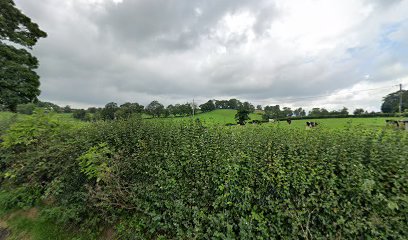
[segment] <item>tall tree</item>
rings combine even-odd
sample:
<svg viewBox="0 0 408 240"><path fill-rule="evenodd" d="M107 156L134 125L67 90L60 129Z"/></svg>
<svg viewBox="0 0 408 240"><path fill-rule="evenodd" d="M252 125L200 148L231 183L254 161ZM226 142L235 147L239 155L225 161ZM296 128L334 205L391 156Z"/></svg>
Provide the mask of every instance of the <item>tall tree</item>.
<svg viewBox="0 0 408 240"><path fill-rule="evenodd" d="M103 120L114 120L115 118L115 114L116 112L119 108L115 102L111 102L107 104L106 104L104 108L101 111L101 116Z"/></svg>
<svg viewBox="0 0 408 240"><path fill-rule="evenodd" d="M210 100L205 103L200 105L200 108L202 112L207 112L215 110L216 107L213 101L211 100Z"/></svg>
<svg viewBox="0 0 408 240"><path fill-rule="evenodd" d="M353 114L356 115L360 115L364 114L365 110L364 112L364 109L360 108L358 108L354 110Z"/></svg>
<svg viewBox="0 0 408 240"><path fill-rule="evenodd" d="M30 18L26 16L17 8L12 0L0 0L0 104L12 111L16 111L17 104L25 103L37 100L37 96L40 94L39 85L40 87L39 77L34 70L38 68L38 60L26 49L30 49L35 45L39 38L47 36L45 32L41 30L37 24L32 22Z"/></svg>
<svg viewBox="0 0 408 240"><path fill-rule="evenodd" d="M246 120L250 120L249 113L250 115L250 110L248 108L240 107L237 111L236 116L235 114L235 119L236 119L238 124L243 125L245 125L246 121Z"/></svg>
<svg viewBox="0 0 408 240"><path fill-rule="evenodd" d="M274 105L276 106L267 106L264 108L265 114L264 113L264 118L269 119L276 119L282 117L282 113L279 105Z"/></svg>
<svg viewBox="0 0 408 240"><path fill-rule="evenodd" d="M293 114L297 117L302 117L306 116L306 113L304 109L300 107L298 108L293 111Z"/></svg>
<svg viewBox="0 0 408 240"><path fill-rule="evenodd" d="M157 101L155 100L154 100L147 106L146 107L146 112L153 116L154 117L159 117L163 114L165 109L163 105Z"/></svg>
<svg viewBox="0 0 408 240"><path fill-rule="evenodd" d="M394 113L399 111L400 93L400 91L398 91L389 94L383 98L383 102L381 107L381 111L385 113ZM402 90L402 111L405 111L403 110L408 109L408 90Z"/></svg>

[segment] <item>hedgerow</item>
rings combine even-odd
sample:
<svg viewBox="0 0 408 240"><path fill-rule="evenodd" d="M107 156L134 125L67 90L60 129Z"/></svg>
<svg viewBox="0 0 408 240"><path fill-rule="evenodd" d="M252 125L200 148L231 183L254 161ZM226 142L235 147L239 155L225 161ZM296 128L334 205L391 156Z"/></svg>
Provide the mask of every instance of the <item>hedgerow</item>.
<svg viewBox="0 0 408 240"><path fill-rule="evenodd" d="M378 131L357 129L335 130L314 129L310 130L281 128L272 125L223 127L206 127L197 122L147 121L139 119L99 122L78 127L71 123L61 123L42 113L16 123L3 135L4 142L0 149L2 167L1 188L11 193L14 189L31 189L25 193L34 199L24 204L37 204L36 198L47 203L51 207L43 214L67 224L73 224L94 232L104 226L114 226L120 239L236 239L309 239L313 238L336 239L341 238L406 239L408 230L408 138L406 132L383 129Z"/></svg>

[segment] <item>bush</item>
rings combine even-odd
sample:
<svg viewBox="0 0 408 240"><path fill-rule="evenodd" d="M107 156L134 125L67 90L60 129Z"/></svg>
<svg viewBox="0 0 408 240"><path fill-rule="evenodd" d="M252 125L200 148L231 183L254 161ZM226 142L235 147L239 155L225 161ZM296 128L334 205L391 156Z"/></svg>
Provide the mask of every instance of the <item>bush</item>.
<svg viewBox="0 0 408 240"><path fill-rule="evenodd" d="M85 228L92 229L115 223L120 239L148 239L159 238L182 239L236 238L253 239L343 238L348 239L402 239L408 231L408 161L408 135L401 131L370 131L358 129L338 130L333 131L322 129L311 131L252 125L240 128L215 127L207 128L196 122L146 121L135 119L125 121L97 122L80 128L63 126L48 115L34 114L33 118L21 121L11 126L5 136L6 142L0 147L8 175L2 183L1 188L26 187L35 190L32 198L52 199L53 208L48 213L49 218L58 218L62 221L81 225Z"/></svg>
<svg viewBox="0 0 408 240"><path fill-rule="evenodd" d="M17 111L18 113L30 115L33 114L34 111L36 107L36 104L32 103L28 103L26 104L21 104L17 105Z"/></svg>

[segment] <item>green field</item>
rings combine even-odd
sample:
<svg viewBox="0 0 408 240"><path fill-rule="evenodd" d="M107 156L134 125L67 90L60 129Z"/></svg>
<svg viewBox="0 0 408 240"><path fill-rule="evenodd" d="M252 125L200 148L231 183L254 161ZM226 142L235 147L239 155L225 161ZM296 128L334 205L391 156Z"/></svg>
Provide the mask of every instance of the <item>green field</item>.
<svg viewBox="0 0 408 240"><path fill-rule="evenodd" d="M195 118L199 118L202 122L209 124L221 124L236 123L235 116L237 112L236 110L224 109L218 109L220 110L215 110L210 112L204 113L199 114L195 115ZM262 116L258 114L251 113L249 117L250 117L250 120L261 120Z"/></svg>
<svg viewBox="0 0 408 240"><path fill-rule="evenodd" d="M283 121L272 123L263 123L263 124L282 127L293 128L306 128L306 122L309 121L317 122L319 128L337 129L341 129L350 127L375 128L381 128L386 126L385 121L387 119L393 119L397 120L402 118L390 117L385 118L383 117L377 117L373 118L338 118L318 119L296 120L292 120L291 126L287 122ZM236 123L235 118L236 110L226 110L221 109L206 113L198 114L194 117L200 119L203 123L210 124L219 124L224 125L228 123ZM262 120L262 115L254 113L250 115L251 120ZM186 119L184 118L174 118L177 119Z"/></svg>

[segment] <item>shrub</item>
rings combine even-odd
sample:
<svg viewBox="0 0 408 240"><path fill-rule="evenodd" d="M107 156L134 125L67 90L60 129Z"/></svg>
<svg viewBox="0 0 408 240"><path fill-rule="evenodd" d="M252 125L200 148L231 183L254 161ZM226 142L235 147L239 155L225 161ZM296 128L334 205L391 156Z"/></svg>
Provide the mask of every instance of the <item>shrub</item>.
<svg viewBox="0 0 408 240"><path fill-rule="evenodd" d="M2 187L10 189L24 186L35 190L32 196L52 199L53 208L47 212L50 218L61 216L61 221L80 225L91 230L104 225L115 224L120 238L125 239L139 238L148 239L159 238L182 239L234 238L253 239L343 238L350 239L402 239L408 231L408 161L408 137L405 132L388 130L370 131L359 129L334 130L317 129L313 131L254 125L243 127L204 127L197 122L147 121L139 119L98 122L78 128L64 126L45 115L36 115L32 118L13 124L5 136L8 140L1 147L6 173L15 174L14 178L7 177L2 183Z"/></svg>

